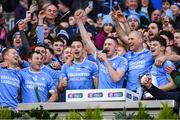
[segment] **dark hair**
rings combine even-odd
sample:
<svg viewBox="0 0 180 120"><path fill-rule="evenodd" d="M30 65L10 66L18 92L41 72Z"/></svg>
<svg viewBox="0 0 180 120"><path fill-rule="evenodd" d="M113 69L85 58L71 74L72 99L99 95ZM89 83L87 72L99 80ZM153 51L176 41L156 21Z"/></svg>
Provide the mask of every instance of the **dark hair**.
<svg viewBox="0 0 180 120"><path fill-rule="evenodd" d="M176 29L174 33L180 33L180 29Z"/></svg>
<svg viewBox="0 0 180 120"><path fill-rule="evenodd" d="M77 36L72 40L71 44L71 46L73 42L80 42L84 48L84 42L83 44L81 36Z"/></svg>
<svg viewBox="0 0 180 120"><path fill-rule="evenodd" d="M154 10L154 8L151 0L149 0L148 9L147 7L148 13L148 15L151 16L151 15ZM140 3L138 9L140 10L142 6L142 4L141 0L139 0Z"/></svg>
<svg viewBox="0 0 180 120"><path fill-rule="evenodd" d="M32 59L32 56L35 54L41 54L39 55L43 56L40 52L34 51L33 51L29 53L29 58Z"/></svg>
<svg viewBox="0 0 180 120"><path fill-rule="evenodd" d="M10 51L8 50L14 49L15 51L15 48L9 47L7 48L5 48L2 52L2 57L4 62L4 58L5 54L6 54Z"/></svg>
<svg viewBox="0 0 180 120"><path fill-rule="evenodd" d="M169 31L162 30L164 31L161 31L159 35L163 35L167 36L169 40L173 40L174 38L173 34Z"/></svg>
<svg viewBox="0 0 180 120"><path fill-rule="evenodd" d="M64 40L58 37L55 37L53 43L54 45L55 42L59 42L63 43L63 46L65 44Z"/></svg>
<svg viewBox="0 0 180 120"><path fill-rule="evenodd" d="M164 38L160 36L157 36L153 38L149 41L158 41L159 42L161 46L166 47L167 46L166 39L164 39Z"/></svg>
<svg viewBox="0 0 180 120"><path fill-rule="evenodd" d="M158 29L158 31L162 30L163 26L162 28L162 22L151 22L154 23L157 25ZM151 23L150 22L150 24L151 24Z"/></svg>
<svg viewBox="0 0 180 120"><path fill-rule="evenodd" d="M54 50L53 49L49 47L45 47L45 49L48 49L53 56L54 54Z"/></svg>
<svg viewBox="0 0 180 120"><path fill-rule="evenodd" d="M172 0L162 0L162 4L163 2L167 2L171 5L172 4Z"/></svg>
<svg viewBox="0 0 180 120"><path fill-rule="evenodd" d="M39 44L34 47L36 48L37 47L41 47L46 48L44 47L46 46L42 45Z"/></svg>
<svg viewBox="0 0 180 120"><path fill-rule="evenodd" d="M110 39L114 40L114 41L117 45L119 43L117 39L119 37L108 36L105 41L108 39Z"/></svg>
<svg viewBox="0 0 180 120"><path fill-rule="evenodd" d="M170 47L172 51L176 53L178 55L180 55L180 47L174 45L170 45L167 47Z"/></svg>

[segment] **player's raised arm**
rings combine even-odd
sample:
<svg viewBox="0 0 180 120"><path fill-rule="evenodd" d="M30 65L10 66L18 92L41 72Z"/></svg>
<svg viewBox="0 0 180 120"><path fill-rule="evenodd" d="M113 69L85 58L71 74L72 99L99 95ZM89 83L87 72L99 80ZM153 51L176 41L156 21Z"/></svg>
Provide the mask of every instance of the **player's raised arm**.
<svg viewBox="0 0 180 120"><path fill-rule="evenodd" d="M86 30L84 26L84 22L86 18L86 14L84 10L80 9L76 11L74 15L75 18L80 31L80 36L81 34L82 39L87 45L87 46L92 54L95 54L96 52L96 48L92 41L91 40L90 36L89 36L87 31Z"/></svg>

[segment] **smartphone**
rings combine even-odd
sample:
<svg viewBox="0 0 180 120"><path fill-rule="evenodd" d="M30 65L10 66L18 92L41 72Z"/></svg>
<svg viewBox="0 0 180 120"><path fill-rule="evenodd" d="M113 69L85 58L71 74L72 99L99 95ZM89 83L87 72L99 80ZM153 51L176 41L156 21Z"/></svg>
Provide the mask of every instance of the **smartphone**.
<svg viewBox="0 0 180 120"><path fill-rule="evenodd" d="M31 12L30 11L26 11L26 18L31 19Z"/></svg>
<svg viewBox="0 0 180 120"><path fill-rule="evenodd" d="M89 3L88 1L89 7L93 8L93 1L89 1Z"/></svg>

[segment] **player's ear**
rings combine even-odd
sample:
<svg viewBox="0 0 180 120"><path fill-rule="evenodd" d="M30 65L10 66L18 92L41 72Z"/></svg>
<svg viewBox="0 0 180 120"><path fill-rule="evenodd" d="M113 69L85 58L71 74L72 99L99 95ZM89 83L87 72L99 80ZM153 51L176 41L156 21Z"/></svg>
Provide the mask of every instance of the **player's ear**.
<svg viewBox="0 0 180 120"><path fill-rule="evenodd" d="M31 58L28 58L28 62L31 63L32 59L31 61Z"/></svg>
<svg viewBox="0 0 180 120"><path fill-rule="evenodd" d="M167 47L161 46L160 50L164 52L166 48Z"/></svg>

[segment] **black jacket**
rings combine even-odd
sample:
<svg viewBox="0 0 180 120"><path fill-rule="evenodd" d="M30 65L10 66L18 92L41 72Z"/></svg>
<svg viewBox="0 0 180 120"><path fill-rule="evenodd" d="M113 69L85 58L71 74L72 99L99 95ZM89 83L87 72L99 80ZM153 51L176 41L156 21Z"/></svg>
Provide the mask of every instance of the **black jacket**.
<svg viewBox="0 0 180 120"><path fill-rule="evenodd" d="M168 92L161 90L153 85L152 86L148 91L151 95L153 95L156 99L161 100L176 100L180 105L180 92Z"/></svg>

